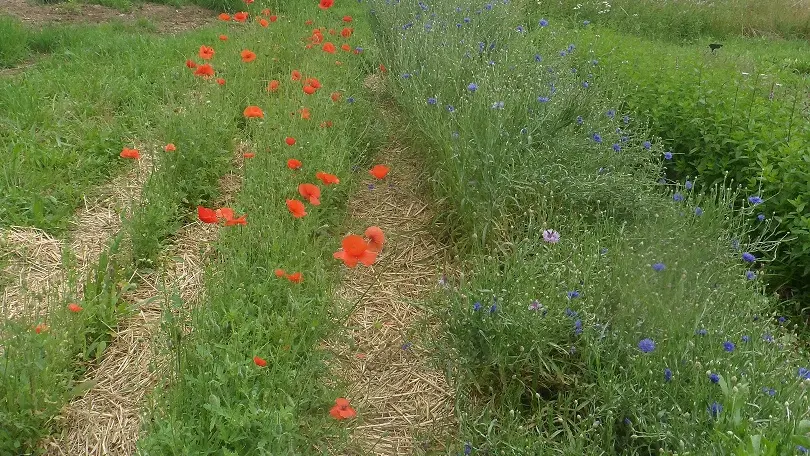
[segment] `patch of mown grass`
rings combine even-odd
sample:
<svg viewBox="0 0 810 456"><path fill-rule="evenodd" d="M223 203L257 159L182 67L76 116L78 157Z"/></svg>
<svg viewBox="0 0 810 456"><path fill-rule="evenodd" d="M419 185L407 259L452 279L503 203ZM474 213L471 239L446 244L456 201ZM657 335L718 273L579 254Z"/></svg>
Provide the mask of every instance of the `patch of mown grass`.
<svg viewBox="0 0 810 456"><path fill-rule="evenodd" d="M336 264L330 254L339 248L347 192L353 187L351 170L383 136L371 111L372 103L361 83L369 66L364 55L341 51L333 55L297 44L316 27L341 29L343 15L362 11L357 5L341 5L323 13L313 4L292 11L266 29L256 24L228 24L226 42L216 42L218 31L183 51L193 59L200 44L212 45L216 51L210 62L225 85L185 79L187 84L207 83L212 89L200 88L201 101L225 123L235 122L240 130L235 136L254 157L245 159L242 187L233 206L237 214L247 214L247 226L223 227L206 276L205 302L192 310L187 323L193 330L178 342L182 321L166 321L174 368L153 399L155 405L138 449L146 454L302 454L325 453L330 448L342 448L344 436L327 412L338 395L339 380L332 379L321 342L336 330L330 310ZM307 216L297 220L290 215L284 200L299 198L297 186L306 182L320 184L323 193L320 206L306 205ZM356 31L350 40L323 34L339 46L343 42L361 46L370 41L370 31L361 24L352 24ZM323 86L312 96L302 92L303 81L290 81L291 72L298 69L304 77L316 77ZM316 171L335 173L341 180L337 186L323 187L315 178ZM303 283L295 284L274 274L275 268L303 272ZM243 110L252 104L263 109L264 119L244 119ZM239 55L244 48L258 55L252 63L241 63ZM286 167L287 158L300 159L304 167L296 172ZM267 92L269 80L281 81L277 92ZM267 360L266 368L254 365L254 355ZM312 119L303 119L300 109L309 108ZM296 138L295 146L285 144L286 137ZM307 19L314 19L314 25L304 25Z"/></svg>
<svg viewBox="0 0 810 456"><path fill-rule="evenodd" d="M810 440L806 389L810 381L807 356L798 345L794 327L773 313L775 301L765 295L757 267L768 261L760 252L773 252L762 233L747 226L756 209L740 205L737 193L723 185L662 182L665 144L636 119L608 80L598 77L599 60L578 34L561 31L551 24L527 24L517 5L497 2L474 8L443 0L409 5L376 1L371 3L398 104L406 110L413 125L431 144L427 168L435 170L432 181L462 260L462 273L431 307L446 332L436 345L458 391L457 414L461 433L454 449L469 454L747 454L790 454Z"/></svg>

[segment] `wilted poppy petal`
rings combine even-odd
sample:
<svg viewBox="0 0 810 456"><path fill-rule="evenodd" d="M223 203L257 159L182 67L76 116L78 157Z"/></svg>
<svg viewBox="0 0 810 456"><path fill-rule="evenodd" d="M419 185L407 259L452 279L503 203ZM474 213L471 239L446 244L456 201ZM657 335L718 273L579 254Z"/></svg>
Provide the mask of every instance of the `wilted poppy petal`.
<svg viewBox="0 0 810 456"><path fill-rule="evenodd" d="M218 218L215 210L203 207L204 206L198 206L197 210L198 212L198 217L202 222L210 224L214 224L218 222Z"/></svg>
<svg viewBox="0 0 810 456"><path fill-rule="evenodd" d="M375 252L380 252L385 242L385 237L383 231L379 227L375 226L371 226L366 229L364 235L370 239L369 244L369 250Z"/></svg>

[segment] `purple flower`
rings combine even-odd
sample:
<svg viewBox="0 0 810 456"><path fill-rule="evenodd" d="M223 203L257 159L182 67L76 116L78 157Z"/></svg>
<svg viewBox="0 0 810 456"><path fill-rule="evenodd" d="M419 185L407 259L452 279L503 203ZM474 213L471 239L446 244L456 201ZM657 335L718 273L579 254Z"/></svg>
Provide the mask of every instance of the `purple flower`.
<svg viewBox="0 0 810 456"><path fill-rule="evenodd" d="M405 351L409 350L412 346L413 344L410 342L405 342L401 347L401 349Z"/></svg>
<svg viewBox="0 0 810 456"><path fill-rule="evenodd" d="M578 116L576 120L576 121L578 125L582 125L584 122L584 118L583 120L582 116Z"/></svg>
<svg viewBox="0 0 810 456"><path fill-rule="evenodd" d="M756 261L756 257L752 254L748 252L744 252L742 255L742 259L747 262L754 262Z"/></svg>
<svg viewBox="0 0 810 456"><path fill-rule="evenodd" d="M455 109L452 105L447 105L446 109L447 109L448 112L452 113L456 110Z"/></svg>
<svg viewBox="0 0 810 456"><path fill-rule="evenodd" d="M767 387L763 387L762 390L764 393L772 397L776 395L776 391L774 389Z"/></svg>
<svg viewBox="0 0 810 456"><path fill-rule="evenodd" d="M411 78L411 74L409 73L405 73L400 76L404 79L409 79Z"/></svg>
<svg viewBox="0 0 810 456"><path fill-rule="evenodd" d="M623 121L625 124L629 124L630 118L628 115L624 115L626 116L623 116Z"/></svg>
<svg viewBox="0 0 810 456"><path fill-rule="evenodd" d="M741 338L744 343L748 343L750 340L750 336L746 335L743 335L742 338Z"/></svg>
<svg viewBox="0 0 810 456"><path fill-rule="evenodd" d="M752 280L756 279L756 274L754 271L748 270L745 274L747 280Z"/></svg>
<svg viewBox="0 0 810 456"><path fill-rule="evenodd" d="M694 211L696 216L700 216L703 215L704 212L702 208L700 207L695 207L695 209Z"/></svg>
<svg viewBox="0 0 810 456"><path fill-rule="evenodd" d="M611 109L607 111L606 114L607 117L612 119L615 117L616 113L616 111L612 109Z"/></svg>
<svg viewBox="0 0 810 456"><path fill-rule="evenodd" d="M671 369L667 368L665 368L664 372L664 376L665 382L670 382L672 377L672 373Z"/></svg>
<svg viewBox="0 0 810 456"><path fill-rule="evenodd" d="M720 378L718 374L714 373L710 373L709 376L710 381L715 384L719 383Z"/></svg>
<svg viewBox="0 0 810 456"><path fill-rule="evenodd" d="M680 202L684 200L684 196L680 193L676 192L673 196L673 200L676 202Z"/></svg>
<svg viewBox="0 0 810 456"><path fill-rule="evenodd" d="M437 103L437 99L433 97L431 97L427 99L427 103L430 105L435 105Z"/></svg>
<svg viewBox="0 0 810 456"><path fill-rule="evenodd" d="M537 53L534 57L534 61L537 62L542 62L542 56L538 54Z"/></svg>
<svg viewBox="0 0 810 456"><path fill-rule="evenodd" d="M516 29L516 31L521 33L525 32L525 30L523 26L517 26Z"/></svg>
<svg viewBox="0 0 810 456"><path fill-rule="evenodd" d="M588 88L589 87L589 83L587 81L583 81L583 83L582 84L584 88Z"/></svg>
<svg viewBox="0 0 810 456"><path fill-rule="evenodd" d="M643 143L643 147L648 150L651 148L651 143L648 141L644 141Z"/></svg>
<svg viewBox="0 0 810 456"><path fill-rule="evenodd" d="M350 104L355 102L355 99L352 97L348 97L346 101L347 103L351 103Z"/></svg>
<svg viewBox="0 0 810 456"><path fill-rule="evenodd" d="M583 331L582 328L582 323L581 319L577 319L574 323L574 329L575 335L581 335Z"/></svg>
<svg viewBox="0 0 810 456"><path fill-rule="evenodd" d="M539 26L541 27L545 27L549 25L549 22L545 19L541 19L539 22Z"/></svg>
<svg viewBox="0 0 810 456"><path fill-rule="evenodd" d="M704 336L708 334L708 332L705 328L701 328L697 330L696 331L696 335Z"/></svg>
<svg viewBox="0 0 810 456"><path fill-rule="evenodd" d="M646 338L641 340L638 344L638 348L644 353L648 353L652 352L655 348L655 344L653 340L648 338Z"/></svg>
<svg viewBox="0 0 810 456"><path fill-rule="evenodd" d="M465 443L464 448L464 455L470 455L472 451L472 447L470 443Z"/></svg>
<svg viewBox="0 0 810 456"><path fill-rule="evenodd" d="M475 92L478 88L477 84L473 83L469 83L471 84L468 84L467 89L471 92Z"/></svg>
<svg viewBox="0 0 810 456"><path fill-rule="evenodd" d="M804 367L800 367L798 370L798 376L803 380L805 380L810 379L810 369Z"/></svg>
<svg viewBox="0 0 810 456"><path fill-rule="evenodd" d="M620 152L621 150L621 146L619 144L615 143L614 143L612 147L615 152Z"/></svg>
<svg viewBox="0 0 810 456"><path fill-rule="evenodd" d="M480 302L475 302L473 306L473 310L475 311L479 311L480 310L482 306Z"/></svg>
<svg viewBox="0 0 810 456"><path fill-rule="evenodd" d="M549 229L543 231L543 238L545 242L550 243L555 243L559 242L560 238L560 234L553 230Z"/></svg>
<svg viewBox="0 0 810 456"><path fill-rule="evenodd" d="M763 340L767 342L773 342L773 338L771 334L767 333L763 335Z"/></svg>
<svg viewBox="0 0 810 456"><path fill-rule="evenodd" d="M497 310L497 304L492 304L489 310L490 313L495 313Z"/></svg>
<svg viewBox="0 0 810 456"><path fill-rule="evenodd" d="M691 181L687 180L685 183L685 187L687 190L691 190L693 187L693 183Z"/></svg>
<svg viewBox="0 0 810 456"><path fill-rule="evenodd" d="M674 155L670 152L665 152L664 154L664 158L667 160L671 160L673 156Z"/></svg>
<svg viewBox="0 0 810 456"><path fill-rule="evenodd" d="M602 139L600 135L597 133L593 133L592 138L596 143L602 143Z"/></svg>
<svg viewBox="0 0 810 456"><path fill-rule="evenodd" d="M757 205L762 203L764 201L758 196L749 196L748 198L748 202L753 205Z"/></svg>
<svg viewBox="0 0 810 456"><path fill-rule="evenodd" d="M588 20L584 20L583 23L584 26L586 26L590 24L590 21Z"/></svg>
<svg viewBox="0 0 810 456"><path fill-rule="evenodd" d="M652 265L652 269L657 272L659 272L663 271L666 267L664 264L659 262Z"/></svg>
<svg viewBox="0 0 810 456"><path fill-rule="evenodd" d="M729 341L725 341L723 344L723 347L726 352L733 352L735 349L735 345L733 342Z"/></svg>
<svg viewBox="0 0 810 456"><path fill-rule="evenodd" d="M757 219L761 222L765 220L766 217L765 216L763 213L761 213L757 215Z"/></svg>
<svg viewBox="0 0 810 456"><path fill-rule="evenodd" d="M568 299L574 299L579 297L580 295L580 293L576 290L572 290L574 291L568 291L567 294Z"/></svg>
<svg viewBox="0 0 810 456"><path fill-rule="evenodd" d="M542 96L537 98L537 101L541 103L545 103L549 101L550 99L548 97L544 97Z"/></svg>
<svg viewBox="0 0 810 456"><path fill-rule="evenodd" d="M712 418L717 418L720 413L721 413L723 409L722 405L716 402L713 402L708 408L708 412L709 412Z"/></svg>

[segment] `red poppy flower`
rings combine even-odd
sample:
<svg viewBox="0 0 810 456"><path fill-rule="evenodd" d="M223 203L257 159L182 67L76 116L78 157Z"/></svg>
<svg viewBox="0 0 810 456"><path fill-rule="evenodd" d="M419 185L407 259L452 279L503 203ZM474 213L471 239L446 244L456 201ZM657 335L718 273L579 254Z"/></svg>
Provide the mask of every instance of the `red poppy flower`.
<svg viewBox="0 0 810 456"><path fill-rule="evenodd" d="M390 172L390 168L384 165L378 164L373 167L369 172L372 176L378 179L383 179Z"/></svg>
<svg viewBox="0 0 810 456"><path fill-rule="evenodd" d="M349 23L353 21L352 17L347 15L348 16L344 16L342 20L343 20L343 22Z"/></svg>
<svg viewBox="0 0 810 456"><path fill-rule="evenodd" d="M211 59L215 53L215 52L213 48L208 46L202 45L199 50L198 54L201 59L207 60Z"/></svg>
<svg viewBox="0 0 810 456"><path fill-rule="evenodd" d="M189 59L189 60L186 61L185 65L190 69L194 69L198 66L197 65L194 61Z"/></svg>
<svg viewBox="0 0 810 456"><path fill-rule="evenodd" d="M216 81L220 86L224 86L226 84L226 80L222 78L217 78Z"/></svg>
<svg viewBox="0 0 810 456"><path fill-rule="evenodd" d="M311 36L310 41L315 44L319 44L323 42L324 38L319 31L315 30L317 31ZM308 45L307 49L311 49L312 45Z"/></svg>
<svg viewBox="0 0 810 456"><path fill-rule="evenodd" d="M219 209L215 212L216 216L224 220L224 225L227 226L241 225L246 226L246 215L243 215L237 218L232 208L225 207Z"/></svg>
<svg viewBox="0 0 810 456"><path fill-rule="evenodd" d="M75 303L70 303L67 307L69 311L74 312L72 313L77 313L83 310L83 308L77 304Z"/></svg>
<svg viewBox="0 0 810 456"><path fill-rule="evenodd" d="M305 21L305 25L312 25L314 23L313 20L309 19Z"/></svg>
<svg viewBox="0 0 810 456"><path fill-rule="evenodd" d="M296 139L292 137L287 137L285 138L285 142L288 146L292 146L296 144Z"/></svg>
<svg viewBox="0 0 810 456"><path fill-rule="evenodd" d="M265 28L269 26L269 22L266 19L262 18L259 21L260 25Z"/></svg>
<svg viewBox="0 0 810 456"><path fill-rule="evenodd" d="M265 16L269 16L271 14L271 10L267 8L264 8L261 13Z"/></svg>
<svg viewBox="0 0 810 456"><path fill-rule="evenodd" d="M351 48L348 44L343 44L341 47L342 50L348 52L352 49Z"/></svg>
<svg viewBox="0 0 810 456"><path fill-rule="evenodd" d="M339 398L335 400L335 404L330 410L330 415L334 418L338 420L353 418L356 416L356 411L350 405L349 401L344 398Z"/></svg>
<svg viewBox="0 0 810 456"><path fill-rule="evenodd" d="M384 73L387 72L387 68L382 64L380 64L379 67L380 71Z"/></svg>
<svg viewBox="0 0 810 456"><path fill-rule="evenodd" d="M275 15L271 15L269 18L270 22L276 22L278 18L279 17Z"/></svg>
<svg viewBox="0 0 810 456"><path fill-rule="evenodd" d="M176 151L176 147L173 143L169 143L164 147L164 151L169 152L171 152Z"/></svg>
<svg viewBox="0 0 810 456"><path fill-rule="evenodd" d="M301 196L307 199L313 205L320 205L320 200L321 192L319 188L313 184L305 183L299 185L298 189Z"/></svg>
<svg viewBox="0 0 810 456"><path fill-rule="evenodd" d="M246 118L264 118L264 114L262 110L257 106L250 106L246 107L243 113Z"/></svg>
<svg viewBox="0 0 810 456"><path fill-rule="evenodd" d="M272 92L276 92L278 89L280 85L280 81L276 80L271 80L268 85L267 90L267 91Z"/></svg>
<svg viewBox="0 0 810 456"><path fill-rule="evenodd" d="M244 155L242 156L247 159L253 158L255 157L255 153L250 152L242 154Z"/></svg>
<svg viewBox="0 0 810 456"><path fill-rule="evenodd" d="M336 35L336 31L333 29L329 29L328 33L331 35Z"/></svg>
<svg viewBox="0 0 810 456"><path fill-rule="evenodd" d="M266 367L267 365L267 361L262 358L258 356L254 356L253 359L254 363L259 367Z"/></svg>
<svg viewBox="0 0 810 456"><path fill-rule="evenodd" d="M320 0L319 7L321 9L325 10L333 6L334 2L334 0Z"/></svg>
<svg viewBox="0 0 810 456"><path fill-rule="evenodd" d="M245 49L246 50L241 51L241 58L243 62L248 63L254 61L256 58L256 54L253 52L249 50Z"/></svg>
<svg viewBox="0 0 810 456"><path fill-rule="evenodd" d="M352 33L353 33L353 29L348 27L346 27L342 29L341 34L342 37L347 38L351 37Z"/></svg>
<svg viewBox="0 0 810 456"><path fill-rule="evenodd" d="M332 174L327 173L320 171L315 174L315 177L321 181L325 185L337 184L340 182L338 177Z"/></svg>
<svg viewBox="0 0 810 456"><path fill-rule="evenodd" d="M380 252L385 242L385 238L384 234L380 228L376 226L369 226L365 232L365 236L370 239L369 244L369 250L376 252Z"/></svg>
<svg viewBox="0 0 810 456"><path fill-rule="evenodd" d="M230 15L227 15L229 14L222 12L224 13L219 14L218 18L223 21L230 21L231 19Z"/></svg>
<svg viewBox="0 0 810 456"><path fill-rule="evenodd" d="M216 211L212 209L206 208L202 206L198 206L197 211L199 220L205 223L210 224L214 224L218 223L218 217Z"/></svg>
<svg viewBox="0 0 810 456"><path fill-rule="evenodd" d="M244 22L248 19L249 15L247 12L239 12L235 14L234 13L233 19L239 22Z"/></svg>
<svg viewBox="0 0 810 456"><path fill-rule="evenodd" d="M301 201L293 199L287 199L286 204L289 211L295 218L300 218L306 216L305 206Z"/></svg>
<svg viewBox="0 0 810 456"><path fill-rule="evenodd" d="M358 262L370 267L376 261L377 253L369 250L368 242L358 235L348 235L342 239L342 249L334 253L333 257L337 259L341 259L347 267L354 268Z"/></svg>
<svg viewBox="0 0 810 456"><path fill-rule="evenodd" d="M255 0L245 0L243 1L247 4L252 4Z"/></svg>
<svg viewBox="0 0 810 456"><path fill-rule="evenodd" d="M309 95L313 94L316 92L316 88L313 87L309 85L305 85L303 88L304 93L308 94Z"/></svg>
<svg viewBox="0 0 810 456"><path fill-rule="evenodd" d="M303 276L301 272L294 272L296 273L286 275L286 278L291 282L300 284L303 280Z"/></svg>
<svg viewBox="0 0 810 456"><path fill-rule="evenodd" d="M205 64L199 65L196 69L194 73L195 76L200 76L206 78L212 77L215 73L213 67L209 64Z"/></svg>
<svg viewBox="0 0 810 456"><path fill-rule="evenodd" d="M333 54L337 51L336 50L335 45L330 42L323 43L322 50L328 53Z"/></svg>
<svg viewBox="0 0 810 456"><path fill-rule="evenodd" d="M301 168L302 166L302 162L294 158L291 158L287 160L287 167L292 170L297 170Z"/></svg>
<svg viewBox="0 0 810 456"><path fill-rule="evenodd" d="M34 328L35 333L37 334L41 334L42 332L46 332L49 330L49 326L43 323L38 323Z"/></svg>
<svg viewBox="0 0 810 456"><path fill-rule="evenodd" d="M315 89L319 89L321 88L321 84L318 79L313 77L310 77L305 80L305 84L309 85L315 88Z"/></svg>
<svg viewBox="0 0 810 456"><path fill-rule="evenodd" d="M311 113L309 109L305 107L300 110L301 118L305 120L309 120L311 116Z"/></svg>
<svg viewBox="0 0 810 456"><path fill-rule="evenodd" d="M274 270L274 272L275 276L279 278L284 277L286 274L284 270L279 268L278 268Z"/></svg>
<svg viewBox="0 0 810 456"><path fill-rule="evenodd" d="M301 75L300 71L296 70L293 70L291 73L291 80L296 81L300 80L301 79Z"/></svg>
<svg viewBox="0 0 810 456"><path fill-rule="evenodd" d="M136 149L131 149L124 147L120 153L121 154L119 154L121 158L132 159L138 159L140 158L140 154L138 150Z"/></svg>
<svg viewBox="0 0 810 456"><path fill-rule="evenodd" d="M339 92L333 92L331 95L331 97L332 101L336 102L340 99L341 95Z"/></svg>

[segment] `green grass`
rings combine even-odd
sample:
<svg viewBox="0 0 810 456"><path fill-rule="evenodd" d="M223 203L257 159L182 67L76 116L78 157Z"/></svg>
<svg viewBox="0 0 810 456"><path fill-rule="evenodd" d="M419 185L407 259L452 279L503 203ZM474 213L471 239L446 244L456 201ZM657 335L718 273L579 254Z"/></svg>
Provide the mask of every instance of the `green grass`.
<svg viewBox="0 0 810 456"><path fill-rule="evenodd" d="M461 255L463 272L431 307L445 334L434 346L457 388L458 453L467 445L472 454L672 454L790 454L808 439L805 386L797 368L806 366L807 356L797 347L793 328L779 323L772 312L777 302L765 296L761 279L747 280L746 271L769 260L766 253L752 266L741 259L742 251L774 251L747 222L756 209L740 206L736 191L709 185L687 189L683 183L655 184L663 172L665 143L651 132L643 118L622 119L631 108L616 96L626 87L596 75L586 34L534 25L511 6L493 2L492 10L464 7L457 13L452 2L431 2L426 15L415 5L390 6L380 1L372 3L394 94L415 129L431 146L427 161L448 232ZM544 242L542 232L549 229L560 232L560 243ZM637 344L649 337L656 349L644 354ZM709 408L716 402L724 410L713 416ZM710 381L709 373L718 373L718 384Z"/></svg>

